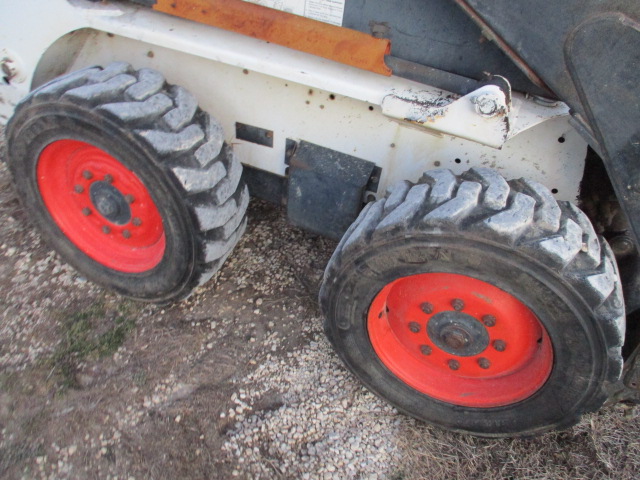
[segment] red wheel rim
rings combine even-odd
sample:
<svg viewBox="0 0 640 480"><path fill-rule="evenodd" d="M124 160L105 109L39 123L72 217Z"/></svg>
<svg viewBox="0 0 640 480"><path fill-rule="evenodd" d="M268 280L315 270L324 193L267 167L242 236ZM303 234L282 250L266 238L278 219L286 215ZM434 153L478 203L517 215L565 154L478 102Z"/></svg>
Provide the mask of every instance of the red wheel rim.
<svg viewBox="0 0 640 480"><path fill-rule="evenodd" d="M97 262L111 269L127 273L139 273L151 269L160 263L165 251L166 240L161 216L147 189L139 178L128 168L104 151L92 145L79 141L66 139L53 142L42 151L37 164L37 177L38 187L45 206L55 222L69 240L84 253Z"/></svg>
<svg viewBox="0 0 640 480"><path fill-rule="evenodd" d="M373 300L367 318L368 333L375 352L386 367L409 386L433 398L456 405L481 408L495 407L514 403L528 398L541 388L549 376L553 365L553 353L550 339L545 329L531 310L513 296L490 284L468 276L444 273L425 273L401 278L386 285Z"/></svg>

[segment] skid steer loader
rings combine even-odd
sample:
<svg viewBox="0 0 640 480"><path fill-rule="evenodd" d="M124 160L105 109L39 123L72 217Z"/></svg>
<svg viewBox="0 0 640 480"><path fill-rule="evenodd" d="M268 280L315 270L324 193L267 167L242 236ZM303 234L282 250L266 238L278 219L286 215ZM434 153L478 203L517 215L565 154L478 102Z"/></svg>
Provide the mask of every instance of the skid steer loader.
<svg viewBox="0 0 640 480"><path fill-rule="evenodd" d="M609 400L638 400L636 352L630 354L623 372L622 344L640 304L637 243L640 227L640 4L631 0L595 1L363 0L0 0L0 122L6 124L7 160L22 201L45 238L62 257L90 279L128 297L155 302L179 301L217 273L245 230L249 194L284 206L292 224L341 241L328 265L319 295L327 335L344 364L371 390L407 414L445 428L487 436L530 435L571 425Z"/></svg>

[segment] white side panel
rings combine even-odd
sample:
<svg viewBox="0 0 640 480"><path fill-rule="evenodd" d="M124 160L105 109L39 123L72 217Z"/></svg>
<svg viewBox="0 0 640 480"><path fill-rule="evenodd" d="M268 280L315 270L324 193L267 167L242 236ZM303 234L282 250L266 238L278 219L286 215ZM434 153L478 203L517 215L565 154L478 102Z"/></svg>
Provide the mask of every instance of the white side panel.
<svg viewBox="0 0 640 480"><path fill-rule="evenodd" d="M558 190L558 198L575 199L583 169L586 145L568 125L565 117L553 118L566 112L566 106L544 109L515 94L509 121L511 132L525 131L508 140L500 150L417 126L401 119L395 120L382 115L380 106L389 95L413 92L426 98L447 96L446 92L397 77L384 77L275 45L126 4L97 3L80 0L1 0L0 50L8 51L22 71L9 85L0 85L0 123L5 123L16 101L29 91L34 72L41 58L55 40L74 30L88 28L117 34L108 36L102 32L90 35L69 69L127 59L136 67L149 66L162 71L170 82L185 86L197 96L202 106L220 119L243 162L281 175L285 173L284 155L286 138L304 140L375 162L383 171L379 193L389 184L400 179L416 179L423 170L436 166L449 167L459 172L475 165L489 165L500 170L508 177L528 176ZM274 130L274 148L269 148L234 139L235 121ZM497 144L481 135L472 137L476 142Z"/></svg>
<svg viewBox="0 0 640 480"><path fill-rule="evenodd" d="M498 169L508 178L526 176L558 190L557 198L575 200L583 170L586 146L577 133L568 125L567 117L552 119L531 128L511 139L499 150L451 136L430 134L422 128L388 118L382 114L379 106L322 90L197 57L141 43L133 43L124 38L104 36L89 43L78 57L74 69L96 63L105 64L115 60L126 60L138 68L145 66L155 68L164 73L169 82L182 84L196 95L201 106L221 120L227 136L243 163L281 175L285 174L285 139L304 140L374 162L383 169L379 193L388 185L402 179L416 180L425 169L443 167L461 172L473 166L488 166ZM236 139L234 135L236 121L274 131L274 147L270 148Z"/></svg>

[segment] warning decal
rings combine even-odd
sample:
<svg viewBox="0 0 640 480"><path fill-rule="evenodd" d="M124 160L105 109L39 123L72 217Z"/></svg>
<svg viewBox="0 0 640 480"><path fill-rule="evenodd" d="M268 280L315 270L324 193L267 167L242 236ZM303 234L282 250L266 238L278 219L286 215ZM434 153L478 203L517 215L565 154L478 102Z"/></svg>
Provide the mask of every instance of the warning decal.
<svg viewBox="0 0 640 480"><path fill-rule="evenodd" d="M245 0L245 1L267 7L302 16L315 20L339 26L342 26L343 16L344 12L345 0Z"/></svg>

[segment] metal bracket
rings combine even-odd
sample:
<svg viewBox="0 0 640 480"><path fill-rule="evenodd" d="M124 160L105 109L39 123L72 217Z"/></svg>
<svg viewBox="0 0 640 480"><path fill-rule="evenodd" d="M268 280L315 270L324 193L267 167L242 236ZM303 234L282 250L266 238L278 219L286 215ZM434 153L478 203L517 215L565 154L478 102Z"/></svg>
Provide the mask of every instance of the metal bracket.
<svg viewBox="0 0 640 480"><path fill-rule="evenodd" d="M422 91L407 90L394 92L385 96L382 101L382 113L390 117L440 133L456 136L495 148L501 148L508 139L532 127L552 118L568 115L569 111L568 107L560 102L551 106L541 105L521 94L512 94L508 80L497 76L490 79L491 83L483 86L462 97L446 92Z"/></svg>
<svg viewBox="0 0 640 480"><path fill-rule="evenodd" d="M431 92L425 91L416 92L412 91L397 92L386 96L382 102L382 111L385 115L419 125L428 129L456 136L497 148L501 147L506 140L509 130L509 125L507 115L511 107L508 103L505 95L501 88L495 85L486 85L462 97L458 98L452 94L435 95Z"/></svg>

